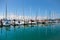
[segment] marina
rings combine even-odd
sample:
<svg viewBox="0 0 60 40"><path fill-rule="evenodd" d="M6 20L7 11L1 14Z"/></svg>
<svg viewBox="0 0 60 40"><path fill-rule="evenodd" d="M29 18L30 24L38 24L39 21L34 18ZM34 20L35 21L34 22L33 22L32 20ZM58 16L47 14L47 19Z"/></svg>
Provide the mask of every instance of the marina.
<svg viewBox="0 0 60 40"><path fill-rule="evenodd" d="M38 22L34 20L29 20L31 21L27 20L28 21L23 20L19 21L21 20L14 20L16 19L12 20L2 20L1 18L0 22L0 26L12 26L10 25L14 26L15 24L15 26L24 25L31 25L36 24L34 25L38 24L36 25L41 24L53 24L60 23L60 19L56 19L52 20L53 19L49 20L39 20L39 22Z"/></svg>
<svg viewBox="0 0 60 40"><path fill-rule="evenodd" d="M60 40L60 3L59 5L60 1L58 0L0 0L0 40Z"/></svg>
<svg viewBox="0 0 60 40"><path fill-rule="evenodd" d="M34 13L35 14L35 17L33 16L33 18L31 16L29 16L29 19L28 16L25 17L25 14L24 11L26 11L24 10L24 0L22 1L22 14L23 16L20 17L19 16L17 17L17 15L15 15L15 14L19 14L17 13L17 8L16 11L14 12L14 17L11 19L11 17L8 18L8 14L10 14L8 13L8 1L7 0L5 0L5 16L3 16L3 18L0 18L0 26L11 26L12 25L12 26L19 26L19 25L33 25L33 24L36 25L37 24L38 25L38 24L53 24L54 23L55 24L55 23L60 23L60 18L53 18L55 16L55 12L54 11L52 12L50 11L50 12L48 12L45 10L45 12L44 12L45 14L49 14L50 13L51 14L50 17L52 17L52 18L48 18L48 15L47 16L45 19L43 18L41 19L40 17L38 17L38 12L40 12L40 9L39 8L38 9L36 9L36 12ZM32 14L32 8L29 8L29 13ZM17 18L16 17L17 17ZM30 18L31 17L31 18Z"/></svg>

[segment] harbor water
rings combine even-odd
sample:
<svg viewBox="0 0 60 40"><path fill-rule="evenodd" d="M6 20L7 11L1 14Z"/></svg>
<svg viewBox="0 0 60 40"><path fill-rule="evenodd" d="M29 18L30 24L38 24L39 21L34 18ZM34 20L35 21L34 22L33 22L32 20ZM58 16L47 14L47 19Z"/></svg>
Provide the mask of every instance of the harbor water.
<svg viewBox="0 0 60 40"><path fill-rule="evenodd" d="M60 40L60 24L52 24L54 25L51 24L49 25L35 25L27 26L29 25L23 26L12 26L0 27L0 40Z"/></svg>

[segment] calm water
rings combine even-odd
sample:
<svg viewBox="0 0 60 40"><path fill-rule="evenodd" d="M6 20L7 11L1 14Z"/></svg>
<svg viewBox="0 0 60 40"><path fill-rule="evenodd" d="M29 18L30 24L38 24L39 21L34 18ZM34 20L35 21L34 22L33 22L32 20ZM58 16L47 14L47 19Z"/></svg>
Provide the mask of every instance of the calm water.
<svg viewBox="0 0 60 40"><path fill-rule="evenodd" d="M37 25L33 26L35 25L31 26L16 26L14 27L15 26L5 27L0 28L0 40L60 40L60 24L57 24L53 25Z"/></svg>

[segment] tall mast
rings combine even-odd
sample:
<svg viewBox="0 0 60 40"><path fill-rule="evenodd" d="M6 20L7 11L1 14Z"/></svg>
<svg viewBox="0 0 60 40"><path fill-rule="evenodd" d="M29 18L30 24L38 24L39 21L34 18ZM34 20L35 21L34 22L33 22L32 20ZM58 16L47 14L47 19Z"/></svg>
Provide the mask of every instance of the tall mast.
<svg viewBox="0 0 60 40"><path fill-rule="evenodd" d="M24 0L23 1L22 5L23 3L22 7L23 5L22 11L23 9L23 17L24 27L25 25L25 21L24 10Z"/></svg>
<svg viewBox="0 0 60 40"><path fill-rule="evenodd" d="M36 22L37 22L38 10L38 8L36 12L36 17L35 18Z"/></svg>
<svg viewBox="0 0 60 40"><path fill-rule="evenodd" d="M53 19L55 19L56 15L55 17L55 12L53 10Z"/></svg>
<svg viewBox="0 0 60 40"><path fill-rule="evenodd" d="M7 0L6 1L6 10L5 17L7 20Z"/></svg>
<svg viewBox="0 0 60 40"><path fill-rule="evenodd" d="M23 13L23 20L25 20L24 17L24 0L23 1L23 5L22 3L23 9L22 7Z"/></svg>
<svg viewBox="0 0 60 40"><path fill-rule="evenodd" d="M45 12L46 19L48 19L48 13L46 9Z"/></svg>
<svg viewBox="0 0 60 40"><path fill-rule="evenodd" d="M49 20L53 18L51 18L52 14L51 16L51 10L49 8L48 14L48 18Z"/></svg>
<svg viewBox="0 0 60 40"><path fill-rule="evenodd" d="M30 18L32 14L31 11L31 6L30 8ZM31 21L31 18L30 19Z"/></svg>

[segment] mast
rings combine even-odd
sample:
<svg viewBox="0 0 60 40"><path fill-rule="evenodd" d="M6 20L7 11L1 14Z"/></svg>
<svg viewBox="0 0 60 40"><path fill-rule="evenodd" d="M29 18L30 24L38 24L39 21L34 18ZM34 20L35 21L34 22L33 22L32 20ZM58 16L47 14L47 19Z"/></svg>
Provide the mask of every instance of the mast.
<svg viewBox="0 0 60 40"><path fill-rule="evenodd" d="M22 6L22 10L23 20L24 18L24 0L23 0Z"/></svg>
<svg viewBox="0 0 60 40"><path fill-rule="evenodd" d="M32 14L31 11L31 6L30 8L30 18ZM30 19L31 21L31 18Z"/></svg>
<svg viewBox="0 0 60 40"><path fill-rule="evenodd" d="M5 17L7 20L7 0L6 1L6 10Z"/></svg>
<svg viewBox="0 0 60 40"><path fill-rule="evenodd" d="M38 14L38 10L37 8L35 20L38 25L38 18L37 20Z"/></svg>
<svg viewBox="0 0 60 40"><path fill-rule="evenodd" d="M52 19L51 18L51 10L49 10L48 13L49 17L48 15L48 20Z"/></svg>
<svg viewBox="0 0 60 40"><path fill-rule="evenodd" d="M23 14L23 20L25 26L25 22L24 13L24 0L23 0L22 4L23 8L22 6Z"/></svg>
<svg viewBox="0 0 60 40"><path fill-rule="evenodd" d="M53 19L55 19L55 15L54 14L55 12L53 10Z"/></svg>
<svg viewBox="0 0 60 40"><path fill-rule="evenodd" d="M31 21L31 27L32 25L32 18L28 21ZM30 14L32 15L31 12L31 7L30 10ZM32 17L32 16L31 16L31 17Z"/></svg>
<svg viewBox="0 0 60 40"><path fill-rule="evenodd" d="M45 15L47 20L47 10L45 10Z"/></svg>

